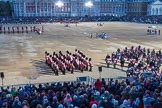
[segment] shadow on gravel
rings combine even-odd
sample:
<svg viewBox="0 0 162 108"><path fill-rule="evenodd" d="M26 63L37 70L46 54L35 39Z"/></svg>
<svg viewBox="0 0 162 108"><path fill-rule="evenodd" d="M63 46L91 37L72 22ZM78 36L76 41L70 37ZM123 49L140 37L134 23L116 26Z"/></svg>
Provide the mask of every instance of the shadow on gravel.
<svg viewBox="0 0 162 108"><path fill-rule="evenodd" d="M51 75L55 74L54 73L51 68L47 65L46 65L44 60L42 59L38 60L32 60L33 65L36 69L36 72L37 70L39 74Z"/></svg>

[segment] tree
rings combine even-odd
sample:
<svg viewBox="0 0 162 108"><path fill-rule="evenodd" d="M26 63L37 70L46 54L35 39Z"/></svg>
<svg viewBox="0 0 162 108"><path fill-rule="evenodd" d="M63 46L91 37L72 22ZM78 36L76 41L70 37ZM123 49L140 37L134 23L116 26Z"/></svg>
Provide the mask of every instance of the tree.
<svg viewBox="0 0 162 108"><path fill-rule="evenodd" d="M12 16L12 14L11 3L9 1L5 2L6 1L0 1L0 16Z"/></svg>
<svg viewBox="0 0 162 108"><path fill-rule="evenodd" d="M11 4L8 0L7 2L8 12L9 16L12 16L12 11Z"/></svg>

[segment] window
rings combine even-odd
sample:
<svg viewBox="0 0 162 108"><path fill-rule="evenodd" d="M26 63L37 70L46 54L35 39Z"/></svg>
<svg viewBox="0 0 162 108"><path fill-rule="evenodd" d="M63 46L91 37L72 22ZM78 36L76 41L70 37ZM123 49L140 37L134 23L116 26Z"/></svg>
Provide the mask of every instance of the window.
<svg viewBox="0 0 162 108"><path fill-rule="evenodd" d="M160 8L160 12L159 12L161 16L162 14L162 8Z"/></svg>
<svg viewBox="0 0 162 108"><path fill-rule="evenodd" d="M156 14L155 13L154 11L155 11L153 7L152 11L152 15Z"/></svg>
<svg viewBox="0 0 162 108"><path fill-rule="evenodd" d="M158 8L156 8L156 15L158 15Z"/></svg>

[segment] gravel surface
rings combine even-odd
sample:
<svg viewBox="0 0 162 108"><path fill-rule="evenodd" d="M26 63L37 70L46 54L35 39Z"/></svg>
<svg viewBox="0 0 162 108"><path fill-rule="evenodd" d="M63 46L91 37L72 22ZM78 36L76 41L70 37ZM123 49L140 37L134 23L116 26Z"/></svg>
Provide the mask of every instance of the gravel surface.
<svg viewBox="0 0 162 108"><path fill-rule="evenodd" d="M162 48L162 35L147 35L146 31L147 31L148 24L127 23L123 22L104 22L104 26L97 26L97 23L93 22L80 22L77 27L73 24L70 24L69 27L64 27L64 24L56 23L50 24L34 25L40 28L43 26L44 28L44 32L41 36L36 33L32 33L8 34L9 33L4 34L0 34L0 71L4 72L5 76L4 81L4 85L24 84L29 82L36 83L50 82L55 81L59 81L76 80L76 77L83 76L90 76L94 78L99 78L98 68L98 64L103 66L103 71L100 75L104 78L118 78L126 76L125 72L120 70L120 66L119 69L105 68L106 64L105 65L104 58L107 53L111 53L118 48L130 47L132 45L136 46L141 45L142 47L146 47L152 49L154 48L158 50ZM82 73L78 71L73 74L68 73L64 75L55 76L51 70L44 63L44 52L47 51L51 53L54 51L58 52L59 51L66 52L64 51L68 50L74 54L75 49L78 49L85 53L89 57L91 57L93 62L94 66L93 72L86 72ZM108 40L99 39L95 39L96 33L101 33L104 32L109 36ZM158 25L158 28L162 30L162 25ZM7 26L16 26L14 25L4 25ZM93 37L90 38L92 32ZM15 25L18 26L23 26L21 25Z"/></svg>

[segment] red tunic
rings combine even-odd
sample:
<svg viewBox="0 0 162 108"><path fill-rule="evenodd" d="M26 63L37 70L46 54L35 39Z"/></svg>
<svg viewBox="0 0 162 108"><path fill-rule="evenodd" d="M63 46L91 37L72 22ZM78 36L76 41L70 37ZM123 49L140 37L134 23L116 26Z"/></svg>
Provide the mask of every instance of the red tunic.
<svg viewBox="0 0 162 108"><path fill-rule="evenodd" d="M55 70L59 70L59 69L57 64L53 62L52 64L52 68Z"/></svg>
<svg viewBox="0 0 162 108"><path fill-rule="evenodd" d="M50 57L47 58L49 64L51 65L53 62L52 58Z"/></svg>
<svg viewBox="0 0 162 108"><path fill-rule="evenodd" d="M46 55L45 56L45 60L48 61L48 57L50 56Z"/></svg>
<svg viewBox="0 0 162 108"><path fill-rule="evenodd" d="M88 62L89 61L85 60L83 62L85 66L88 66Z"/></svg>
<svg viewBox="0 0 162 108"><path fill-rule="evenodd" d="M111 58L108 58L106 59L108 64L109 63L111 62Z"/></svg>
<svg viewBox="0 0 162 108"><path fill-rule="evenodd" d="M70 64L69 62L70 70L73 70L74 69L74 65L71 63Z"/></svg>
<svg viewBox="0 0 162 108"><path fill-rule="evenodd" d="M89 61L89 66L92 67L93 67L93 65L91 61Z"/></svg>
<svg viewBox="0 0 162 108"><path fill-rule="evenodd" d="M83 62L79 62L79 67L82 71L84 69L84 65Z"/></svg>

